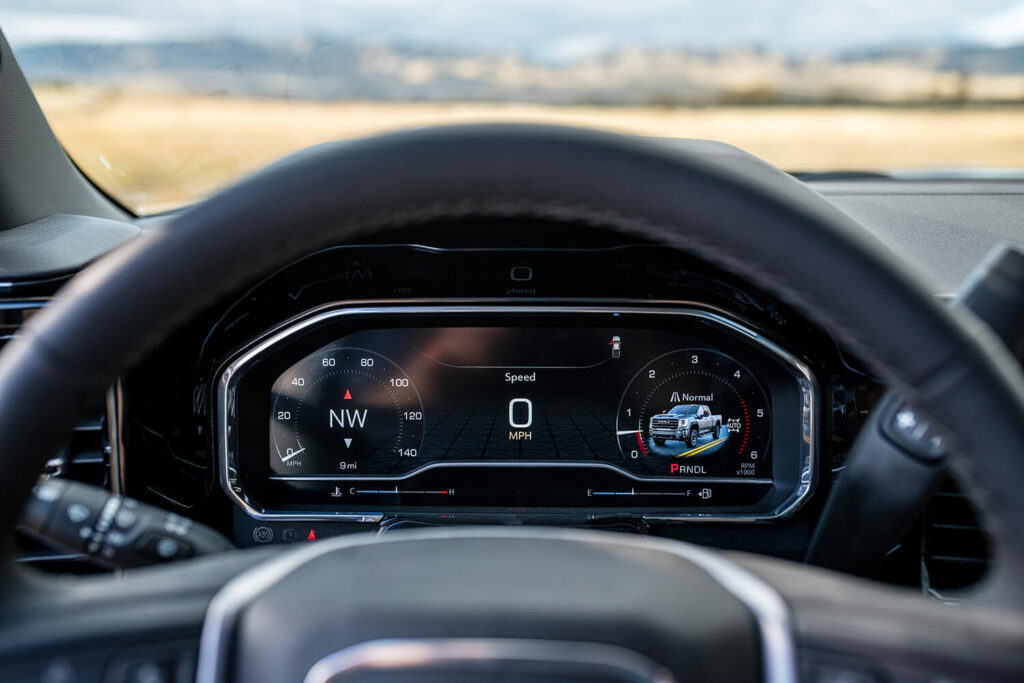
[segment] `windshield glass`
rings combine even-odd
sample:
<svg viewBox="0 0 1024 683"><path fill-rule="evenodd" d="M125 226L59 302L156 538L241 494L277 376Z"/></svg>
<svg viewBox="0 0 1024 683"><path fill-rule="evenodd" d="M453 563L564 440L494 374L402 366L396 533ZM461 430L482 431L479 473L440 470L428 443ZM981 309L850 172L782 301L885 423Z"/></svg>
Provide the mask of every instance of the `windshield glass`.
<svg viewBox="0 0 1024 683"><path fill-rule="evenodd" d="M1024 4L1019 0L724 0L613 0L212 0L159 3L130 0L0 0L0 21L57 135L77 164L103 189L135 212L152 213L194 201L288 153L319 142L426 125L486 121L552 122L608 129L644 136L709 138L729 142L793 172L926 170L940 175L964 170L1024 168Z"/></svg>
<svg viewBox="0 0 1024 683"><path fill-rule="evenodd" d="M694 405L679 405L681 406L676 406L669 411L671 414L680 415L695 415L698 411L698 406Z"/></svg>

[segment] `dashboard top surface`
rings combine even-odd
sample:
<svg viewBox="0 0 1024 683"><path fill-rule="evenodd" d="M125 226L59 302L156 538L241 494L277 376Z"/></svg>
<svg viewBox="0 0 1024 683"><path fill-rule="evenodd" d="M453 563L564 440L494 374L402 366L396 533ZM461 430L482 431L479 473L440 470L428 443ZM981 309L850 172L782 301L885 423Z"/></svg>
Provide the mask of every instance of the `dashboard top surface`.
<svg viewBox="0 0 1024 683"><path fill-rule="evenodd" d="M1020 219L1024 214L1024 181L993 180L989 181L966 180L924 181L871 179L859 180L812 181L807 184L845 212L900 256L930 277L935 293L944 295L954 293L973 267L996 245L1006 243L1024 250L1024 228Z"/></svg>
<svg viewBox="0 0 1024 683"><path fill-rule="evenodd" d="M876 177L838 180L812 179L805 183L831 201L907 261L930 277L936 295L953 293L970 270L992 247L1005 242L1024 249L1024 233L1020 226L1020 217L1024 212L1024 180L911 180ZM60 275L79 269L99 253L95 247L82 248L97 241L105 250L133 237L135 229L152 230L167 224L177 213L170 213L127 220L121 225L107 221L121 232L119 237L96 233L97 219L85 216L61 215L59 221L45 221L45 230L30 226L0 232L0 253L4 259L0 271L0 293L53 292L62 282ZM57 278L34 288L24 286L40 279Z"/></svg>

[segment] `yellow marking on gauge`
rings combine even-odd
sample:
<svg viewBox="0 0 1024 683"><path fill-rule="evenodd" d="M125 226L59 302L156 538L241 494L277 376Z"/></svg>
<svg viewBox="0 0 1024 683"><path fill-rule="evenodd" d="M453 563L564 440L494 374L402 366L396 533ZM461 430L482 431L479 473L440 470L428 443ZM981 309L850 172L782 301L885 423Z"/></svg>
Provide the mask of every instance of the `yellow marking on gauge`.
<svg viewBox="0 0 1024 683"><path fill-rule="evenodd" d="M716 440L704 445L682 453L676 456L677 458L684 457L691 457L709 449L723 442L727 439L727 436L723 436Z"/></svg>

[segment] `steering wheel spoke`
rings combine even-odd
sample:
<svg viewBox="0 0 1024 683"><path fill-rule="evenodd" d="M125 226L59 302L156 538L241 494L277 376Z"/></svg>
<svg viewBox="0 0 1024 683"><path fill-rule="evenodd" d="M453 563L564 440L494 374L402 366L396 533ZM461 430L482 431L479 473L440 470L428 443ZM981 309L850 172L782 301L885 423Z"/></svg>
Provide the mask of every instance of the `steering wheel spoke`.
<svg viewBox="0 0 1024 683"><path fill-rule="evenodd" d="M856 680L872 681L931 680L945 676L950 680L1018 681L1024 666L1024 652L1018 645L1024 641L1024 621L1001 610L966 604L951 605L924 599L906 590L779 560L730 552L729 558L773 587L790 608L801 681Z"/></svg>
<svg viewBox="0 0 1024 683"><path fill-rule="evenodd" d="M0 680L82 681L109 680L100 674L147 663L160 666L191 667L197 657L200 632L209 602L223 585L256 563L276 553L272 548L223 554L182 563L132 571L115 578L99 576L70 581L32 571L12 570L5 581L4 618L0 622Z"/></svg>

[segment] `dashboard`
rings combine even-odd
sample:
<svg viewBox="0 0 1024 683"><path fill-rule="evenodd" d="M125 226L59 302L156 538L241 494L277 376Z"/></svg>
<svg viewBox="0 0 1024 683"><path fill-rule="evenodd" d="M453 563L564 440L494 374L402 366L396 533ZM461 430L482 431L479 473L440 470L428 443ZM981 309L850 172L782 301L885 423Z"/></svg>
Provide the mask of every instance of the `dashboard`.
<svg viewBox="0 0 1024 683"><path fill-rule="evenodd" d="M386 532L405 525L475 523L595 526L797 559L802 558L833 482L842 476L850 445L885 387L819 326L715 264L586 226L494 219L429 225L376 242L321 249L238 290L172 336L98 402L68 448L68 474L212 526L241 546L302 542L352 532ZM825 178L810 183L906 259L932 273L936 295L947 295L995 241L1016 241L1022 191L1018 182L929 182ZM984 540L955 486L947 482L907 541L890 556L894 581L917 586L924 565L932 589L968 584L984 567ZM67 280L67 262L14 275L41 259L4 263L9 284L0 335L22 322L13 306L34 312ZM654 385L686 363L688 350L708 376L688 375L657 389ZM134 234L167 223L169 215L124 224ZM373 358L372 378L351 374L348 363ZM88 254L43 243L48 258ZM290 383L300 377L325 379L297 394ZM408 381L392 398L377 382ZM345 358L351 347L371 352ZM361 384L339 387L346 375ZM738 414L741 432L728 431Z"/></svg>
<svg viewBox="0 0 1024 683"><path fill-rule="evenodd" d="M221 375L218 394L221 480L226 492L252 517L363 519L397 511L428 516L540 515L587 518L635 516L654 519L773 519L795 513L811 492L818 413L815 381L809 369L788 352L722 315L688 308L402 304L380 303L320 310L293 322L241 354Z"/></svg>
<svg viewBox="0 0 1024 683"><path fill-rule="evenodd" d="M477 524L546 524L617 529L789 557L802 557L836 471L882 386L822 329L715 264L583 226L550 226L494 219L418 227L415 240L398 231L388 243L353 244L320 250L239 289L172 337L118 383L117 445L112 469L124 494L180 512L225 532L240 546L300 542L361 531L385 532L407 525Z"/></svg>

